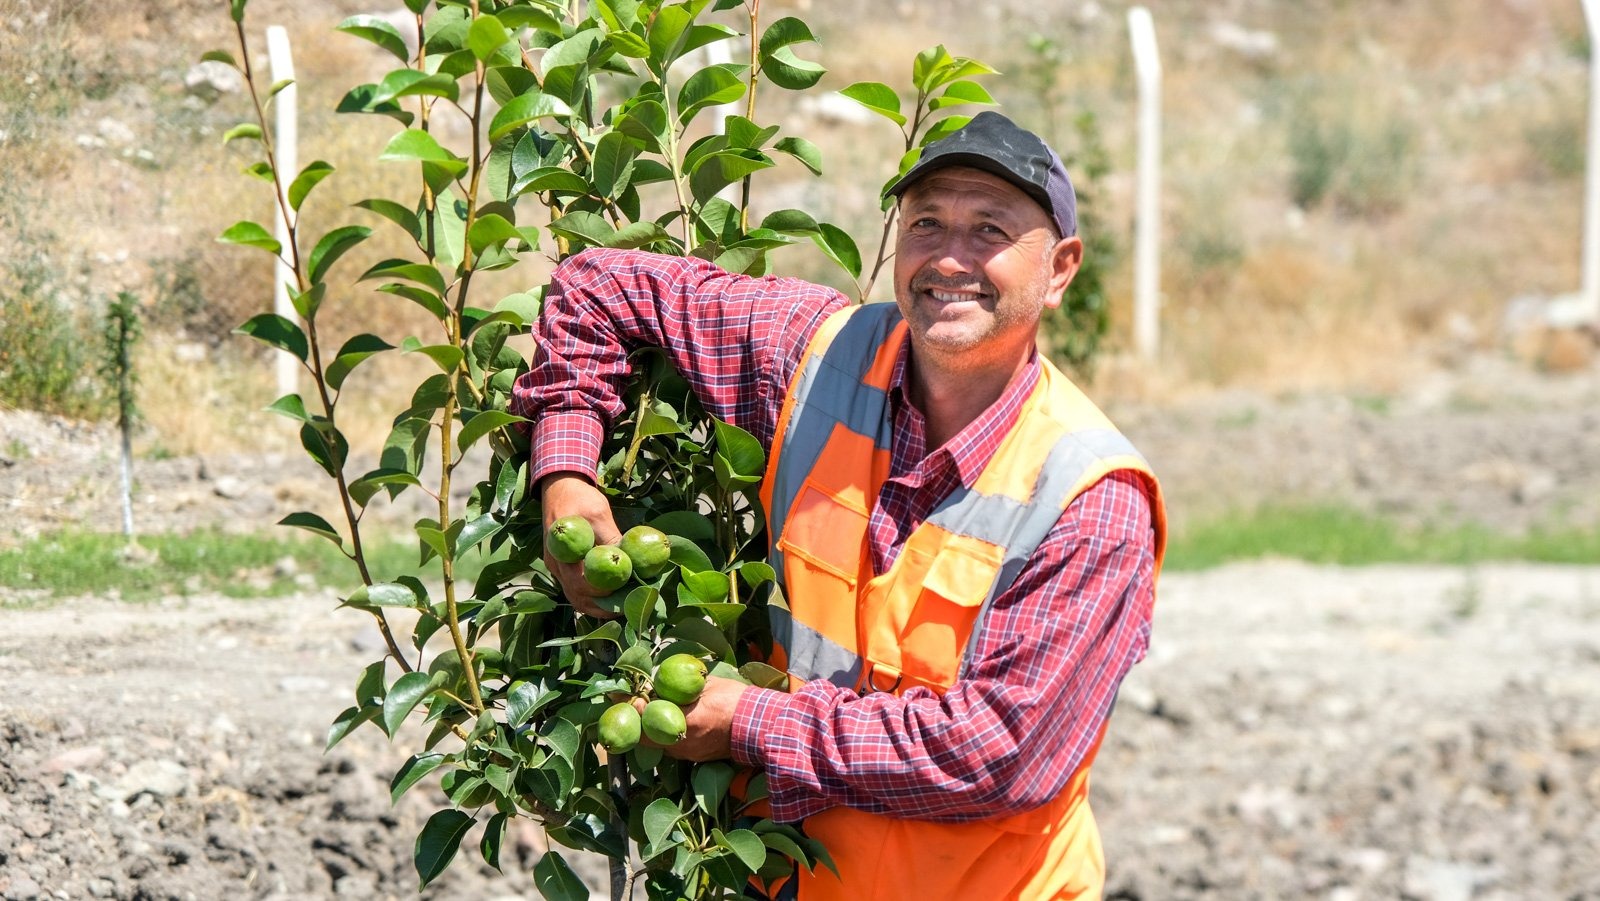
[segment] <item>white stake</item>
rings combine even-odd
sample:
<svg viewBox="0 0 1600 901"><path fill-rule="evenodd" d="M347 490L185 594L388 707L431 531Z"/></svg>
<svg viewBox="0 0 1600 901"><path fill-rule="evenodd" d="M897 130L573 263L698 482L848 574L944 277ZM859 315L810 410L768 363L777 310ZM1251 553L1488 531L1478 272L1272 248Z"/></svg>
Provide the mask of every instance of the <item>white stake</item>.
<svg viewBox="0 0 1600 901"><path fill-rule="evenodd" d="M1596 171L1600 158L1600 61L1595 60L1594 53L1600 46L1600 0L1582 0L1591 51L1586 166L1586 184L1583 231L1582 269L1579 307L1576 318L1592 323L1600 322L1600 172Z"/></svg>
<svg viewBox="0 0 1600 901"><path fill-rule="evenodd" d="M290 182L298 174L297 149L296 86L292 83L274 96L275 118L274 148L280 177ZM271 74L274 83L295 78L287 31L281 26L269 26L266 34ZM297 322L297 315L289 298L288 286L294 279L293 269L286 263L281 261L276 265L274 283L274 306L276 314ZM277 388L279 396L295 393L300 363L288 352L280 352L277 361ZM290 223L280 208L277 218L276 236L287 252L290 239Z"/></svg>
<svg viewBox="0 0 1600 901"><path fill-rule="evenodd" d="M1159 346L1160 274L1159 264L1161 121L1161 67L1152 16L1144 6L1130 8L1127 15L1138 80L1139 124L1136 199L1134 272L1135 303L1134 322L1136 350L1145 360L1155 360Z"/></svg>

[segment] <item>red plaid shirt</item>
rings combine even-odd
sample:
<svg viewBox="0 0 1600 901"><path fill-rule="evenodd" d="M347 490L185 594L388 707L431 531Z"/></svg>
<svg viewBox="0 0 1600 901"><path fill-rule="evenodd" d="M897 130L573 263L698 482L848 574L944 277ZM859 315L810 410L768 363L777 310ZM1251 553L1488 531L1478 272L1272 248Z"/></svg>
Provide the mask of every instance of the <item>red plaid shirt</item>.
<svg viewBox="0 0 1600 901"><path fill-rule="evenodd" d="M732 754L737 762L766 769L774 819L794 822L838 804L895 816L957 821L1021 812L1052 800L1095 746L1121 680L1147 649L1153 600L1154 544L1149 500L1139 478L1115 473L1073 501L1014 584L999 596L971 641L975 653L969 676L940 695L921 688L863 695L818 679L789 694L755 688L744 692L732 723ZM557 268L545 305L532 369L515 387L515 410L533 419L533 479L562 470L594 477L604 425L624 412L619 388L627 372L626 350L643 345L664 347L712 414L748 430L770 448L784 394L815 328L848 300L834 290L793 279L734 276L701 261L622 251L588 250ZM925 420L902 392L907 357L903 351L891 384L894 420L890 475L871 514L868 539L875 570L881 574L893 563L906 538L958 484L971 485L1013 423L1038 377L1037 361L1028 366L987 411L939 449L925 448Z"/></svg>

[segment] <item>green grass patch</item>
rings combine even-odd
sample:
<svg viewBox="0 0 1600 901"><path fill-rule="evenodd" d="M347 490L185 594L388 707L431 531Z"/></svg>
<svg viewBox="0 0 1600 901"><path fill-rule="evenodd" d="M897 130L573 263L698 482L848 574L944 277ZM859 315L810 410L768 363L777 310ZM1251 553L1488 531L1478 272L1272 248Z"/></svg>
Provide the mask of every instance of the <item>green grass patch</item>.
<svg viewBox="0 0 1600 901"><path fill-rule="evenodd" d="M1200 570L1233 561L1275 556L1317 563L1357 566L1384 563L1432 563L1461 564L1512 560L1559 563L1600 564L1600 529L1567 527L1536 529L1523 536L1501 534L1482 526L1457 524L1407 527L1393 520L1335 506L1274 507L1228 515L1181 529L1171 537L1165 566L1170 570Z"/></svg>
<svg viewBox="0 0 1600 901"><path fill-rule="evenodd" d="M235 534L209 530L180 535L149 535L138 538L141 553L128 554L126 540L119 534L65 532L47 535L16 548L0 550L0 606L62 597L119 593L123 599L137 601L205 593L244 598L277 596L300 590L295 577L304 573L318 586L332 586L343 592L360 584L356 567L329 542L288 533ZM363 546L374 578L381 581L414 574L427 581L437 580L438 564L420 568L415 544L371 540ZM469 553L457 567L458 578L471 582L483 564L477 553ZM294 560L293 572L278 572L277 563L286 557Z"/></svg>

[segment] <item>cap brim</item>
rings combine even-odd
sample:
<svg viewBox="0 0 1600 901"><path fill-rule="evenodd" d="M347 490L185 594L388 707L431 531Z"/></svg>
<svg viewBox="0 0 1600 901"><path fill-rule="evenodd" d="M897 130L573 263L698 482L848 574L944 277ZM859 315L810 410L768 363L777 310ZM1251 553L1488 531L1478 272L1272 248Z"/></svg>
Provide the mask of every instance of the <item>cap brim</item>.
<svg viewBox="0 0 1600 901"><path fill-rule="evenodd" d="M1051 204L1043 189L1024 180L1001 163L985 155L954 150L931 158L925 157L885 190L885 195L898 197L915 182L925 176L942 169L957 166L974 168L1002 178L1024 192L1048 214L1053 216Z"/></svg>

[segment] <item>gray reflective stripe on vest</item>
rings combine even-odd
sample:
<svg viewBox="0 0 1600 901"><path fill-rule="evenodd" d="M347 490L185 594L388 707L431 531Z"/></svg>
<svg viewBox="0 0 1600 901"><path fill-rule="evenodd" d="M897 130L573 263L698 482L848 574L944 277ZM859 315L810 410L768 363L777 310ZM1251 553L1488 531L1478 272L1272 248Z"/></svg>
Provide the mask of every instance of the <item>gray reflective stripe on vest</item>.
<svg viewBox="0 0 1600 901"><path fill-rule="evenodd" d="M956 534L967 535L1005 548L1001 565L970 631L958 678L966 678L972 662L973 637L982 629L995 598L1012 584L1063 513L1073 491L1090 468L1109 457L1129 457L1144 460L1135 447L1122 434L1110 429L1089 429L1062 436L1048 454L1026 505L1003 496L981 494L975 491L959 491L940 505L928 521Z"/></svg>
<svg viewBox="0 0 1600 901"><path fill-rule="evenodd" d="M842 688L854 688L862 672L862 661L859 656L828 638L804 623L793 619L789 611L780 607L770 606L768 610L774 641L786 650L788 674L801 680L825 679Z"/></svg>
<svg viewBox="0 0 1600 901"><path fill-rule="evenodd" d="M855 308L824 353L810 356L795 387L795 397L779 456L779 468L773 475L772 504L767 512L770 548L769 561L777 573L781 589L786 589L782 552L776 547L793 503L838 422L859 434L875 436L876 446L888 450L891 424L885 392L861 384L886 336L900 320L898 308L892 304L871 304Z"/></svg>

